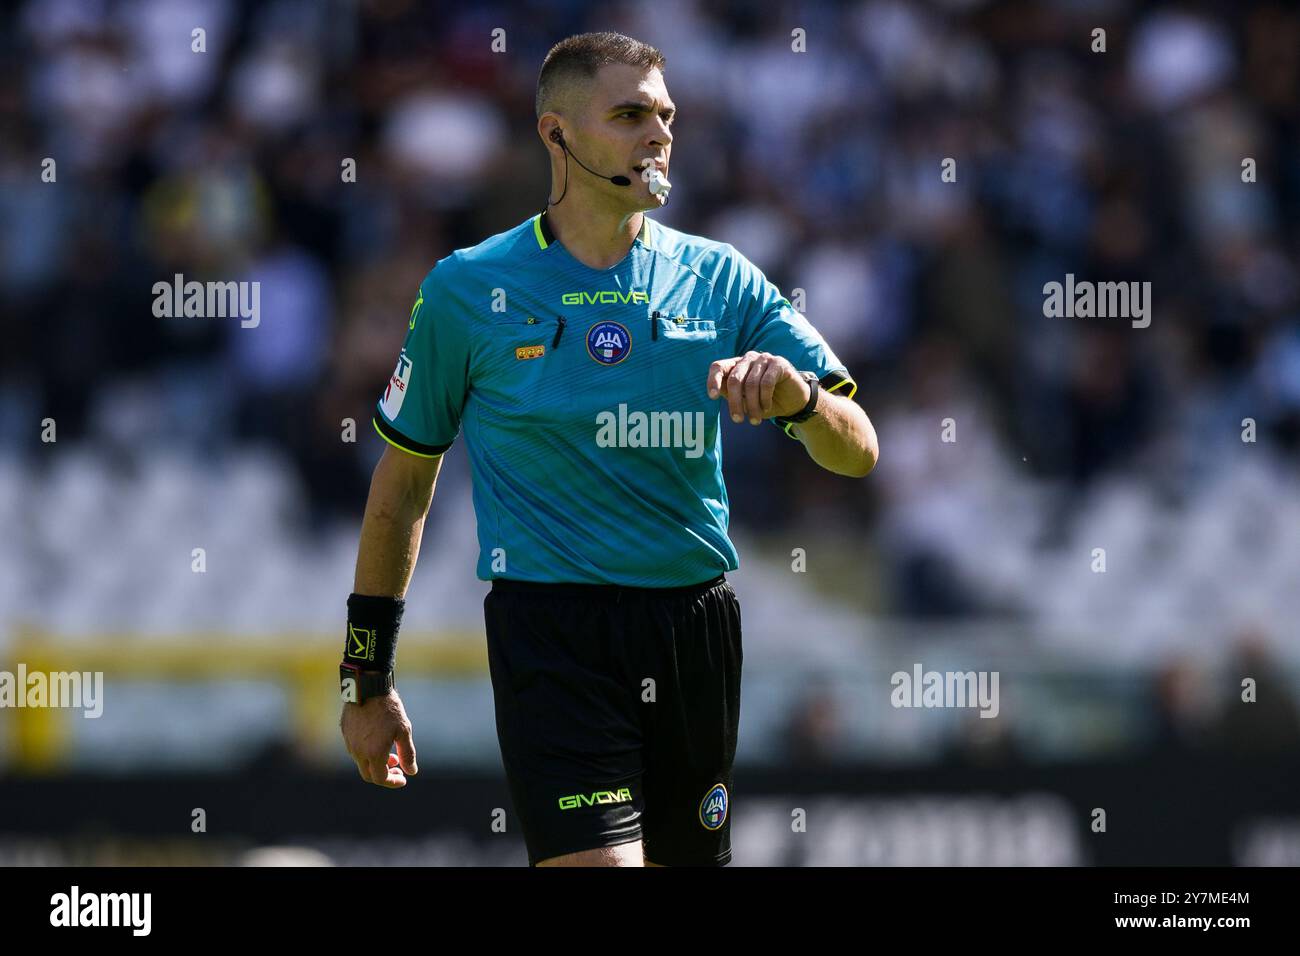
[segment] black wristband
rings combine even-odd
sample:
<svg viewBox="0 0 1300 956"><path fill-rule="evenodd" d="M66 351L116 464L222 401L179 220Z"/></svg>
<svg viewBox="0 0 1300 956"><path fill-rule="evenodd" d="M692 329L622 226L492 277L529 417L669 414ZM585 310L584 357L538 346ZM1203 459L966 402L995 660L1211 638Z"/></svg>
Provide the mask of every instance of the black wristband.
<svg viewBox="0 0 1300 956"><path fill-rule="evenodd" d="M363 670L387 672L395 669L397 638L405 603L403 599L364 595L353 593L348 598L347 632L342 663L354 665Z"/></svg>

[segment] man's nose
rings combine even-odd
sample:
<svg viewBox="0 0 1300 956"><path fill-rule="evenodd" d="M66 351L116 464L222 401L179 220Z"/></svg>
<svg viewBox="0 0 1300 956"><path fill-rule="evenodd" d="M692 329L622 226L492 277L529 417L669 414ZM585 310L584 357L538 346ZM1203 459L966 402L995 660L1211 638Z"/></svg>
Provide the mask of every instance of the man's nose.
<svg viewBox="0 0 1300 956"><path fill-rule="evenodd" d="M661 118L658 122L658 128L653 133L650 143L654 145L660 145L669 146L673 141L673 137L671 131Z"/></svg>

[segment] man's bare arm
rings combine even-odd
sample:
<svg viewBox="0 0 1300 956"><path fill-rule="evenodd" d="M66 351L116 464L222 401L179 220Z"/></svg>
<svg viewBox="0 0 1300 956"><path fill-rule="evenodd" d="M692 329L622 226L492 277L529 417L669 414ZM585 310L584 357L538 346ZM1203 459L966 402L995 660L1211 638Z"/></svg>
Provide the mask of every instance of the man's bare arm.
<svg viewBox="0 0 1300 956"><path fill-rule="evenodd" d="M709 367L706 382L709 397L726 399L733 422L747 420L757 426L764 418L792 416L802 410L810 398L811 387L785 357L766 352L749 351L743 355L715 361ZM843 476L864 477L874 468L878 457L878 440L874 429L864 410L850 399L819 389L817 414L806 422L790 426L791 430L819 466Z"/></svg>
<svg viewBox="0 0 1300 956"><path fill-rule="evenodd" d="M432 459L417 457L388 445L373 473L362 526L354 580L354 591L359 594L400 598L404 596L418 558L425 519L430 506L442 460L442 455Z"/></svg>
<svg viewBox="0 0 1300 956"><path fill-rule="evenodd" d="M419 457L388 446L373 472L362 528L354 582L355 593L377 597L403 598L419 554L423 528L441 465L441 456L431 459ZM418 772L412 729L395 686L386 696L369 698L360 704L345 701L339 724L349 753L353 758L363 780L389 789L406 786L406 777ZM395 743L397 754L389 753Z"/></svg>
<svg viewBox="0 0 1300 956"><path fill-rule="evenodd" d="M791 426L791 431L804 445L808 453L818 465L832 472L849 477L864 477L874 468L878 457L878 440L874 429L865 411L853 401L844 396L823 391L818 396L817 414L805 422Z"/></svg>

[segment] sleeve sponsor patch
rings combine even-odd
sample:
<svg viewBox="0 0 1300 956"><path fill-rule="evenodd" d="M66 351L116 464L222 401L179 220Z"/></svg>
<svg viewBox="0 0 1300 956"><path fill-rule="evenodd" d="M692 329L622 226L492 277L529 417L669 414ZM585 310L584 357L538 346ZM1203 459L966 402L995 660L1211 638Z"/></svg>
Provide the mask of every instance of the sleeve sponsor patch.
<svg viewBox="0 0 1300 956"><path fill-rule="evenodd" d="M396 367L385 390L380 407L387 418L391 421L396 419L403 404L410 381L413 364L404 349L399 355Z"/></svg>

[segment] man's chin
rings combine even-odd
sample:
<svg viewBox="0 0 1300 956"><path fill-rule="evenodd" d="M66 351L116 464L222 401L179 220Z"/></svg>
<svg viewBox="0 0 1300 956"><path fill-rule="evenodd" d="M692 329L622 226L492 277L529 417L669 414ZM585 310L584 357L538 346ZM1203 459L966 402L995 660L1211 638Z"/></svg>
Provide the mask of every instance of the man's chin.
<svg viewBox="0 0 1300 956"><path fill-rule="evenodd" d="M629 213L653 211L661 208L663 204L654 195L648 194L635 197L629 200L627 209Z"/></svg>
<svg viewBox="0 0 1300 956"><path fill-rule="evenodd" d="M650 192L648 188L643 190L642 194L637 196L636 200L638 207L638 211L652 211L663 207L666 203L667 197L661 198Z"/></svg>

